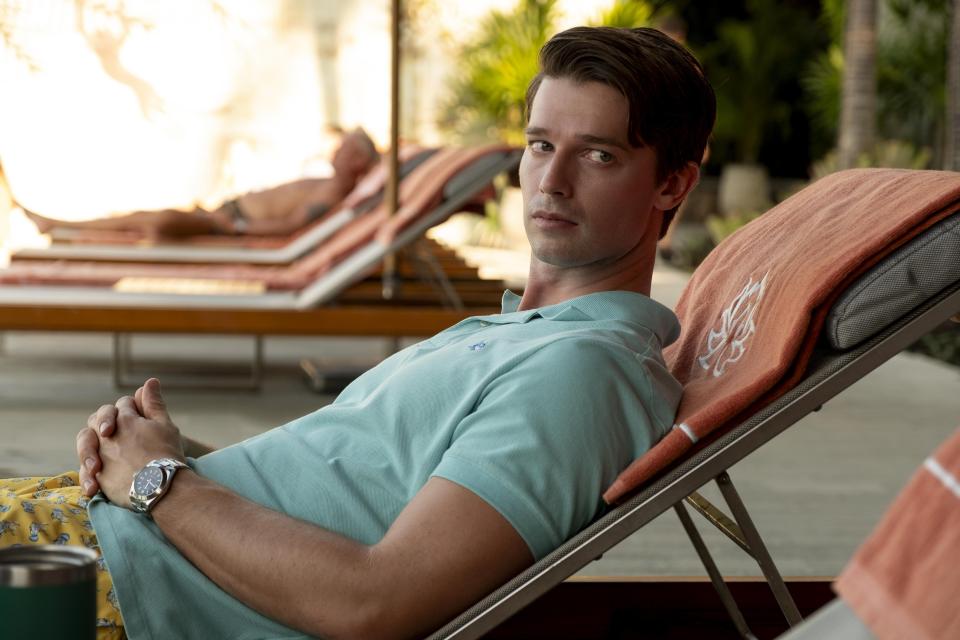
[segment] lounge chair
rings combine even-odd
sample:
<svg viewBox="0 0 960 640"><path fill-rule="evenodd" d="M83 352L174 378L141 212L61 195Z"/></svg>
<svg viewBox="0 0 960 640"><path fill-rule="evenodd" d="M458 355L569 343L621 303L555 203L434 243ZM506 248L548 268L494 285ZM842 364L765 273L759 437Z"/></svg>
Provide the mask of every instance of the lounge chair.
<svg viewBox="0 0 960 640"><path fill-rule="evenodd" d="M677 306L685 329L678 344L667 352L668 362L687 388L674 436L629 468L605 496L616 505L565 544L434 633L430 638L479 638L668 509L675 509L740 636L751 637L750 630L684 506L691 505L756 560L790 626L800 622L800 614L729 476L729 468L960 310L960 173L859 170L824 178L731 237L698 269ZM728 516L697 493L699 488L715 480L734 517ZM754 280L744 271L746 263L765 266ZM775 309L754 305L761 294ZM757 244L761 237L780 244ZM769 330L778 335L771 342L765 333ZM732 375L738 369L750 375Z"/></svg>
<svg viewBox="0 0 960 640"><path fill-rule="evenodd" d="M287 264L305 255L355 218L368 212L382 202L387 172L383 163L367 174L343 200L326 214L302 229L285 236L195 236L175 242L155 243L134 232L122 231L55 229L49 233L55 242L50 247L21 249L12 254L11 259L128 261L143 262L283 264ZM402 180L438 150L414 147L401 148L399 176Z"/></svg>
<svg viewBox="0 0 960 640"><path fill-rule="evenodd" d="M495 175L516 166L520 156L516 151L499 145L465 149L444 149L425 161L401 184L400 210L392 216L383 204L352 220L312 251L289 265L128 263L30 260L16 261L0 273L0 304L66 304L76 307L163 307L253 309L309 309L331 301L337 294L375 269L384 256L408 246L487 187ZM184 294L163 291L191 287L194 293ZM224 288L226 295L216 293L215 288Z"/></svg>
<svg viewBox="0 0 960 640"><path fill-rule="evenodd" d="M49 247L24 249L14 252L11 258L14 262L38 260L42 261L59 260L157 263L285 265L303 257L354 221L382 205L386 172L383 167L379 167L366 176L340 204L325 215L302 229L287 236L199 236L178 241L156 244L135 233L92 230L72 233L72 242L58 242ZM415 150L410 147L400 168L400 176L403 180L439 150L433 149ZM492 195L492 188L476 192L473 199L460 204L463 208L476 207Z"/></svg>
<svg viewBox="0 0 960 640"><path fill-rule="evenodd" d="M383 205L357 218L323 244L290 265L214 265L93 263L31 260L19 261L0 273L0 330L113 332L113 369L116 386L129 386L130 352L129 333L157 333L249 335L256 337L249 375L238 381L236 375L214 381L217 386L259 387L262 369L262 335L419 337L433 334L471 315L495 312L503 284L478 280L475 271L421 239L425 231L489 188L493 176L517 168L519 152L499 145L481 148L440 152L402 182L400 216L393 222ZM380 282L368 280L385 256L396 251L400 257L398 272L408 280L387 300Z"/></svg>

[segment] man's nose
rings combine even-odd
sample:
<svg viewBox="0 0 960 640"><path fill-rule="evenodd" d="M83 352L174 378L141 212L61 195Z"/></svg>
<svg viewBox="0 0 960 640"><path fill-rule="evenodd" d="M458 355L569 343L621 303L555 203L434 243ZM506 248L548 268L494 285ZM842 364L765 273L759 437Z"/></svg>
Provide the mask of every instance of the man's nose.
<svg viewBox="0 0 960 640"><path fill-rule="evenodd" d="M554 154L544 168L539 185L539 189L542 193L562 197L570 197L572 194L572 182L570 174L571 169L568 162L564 159Z"/></svg>

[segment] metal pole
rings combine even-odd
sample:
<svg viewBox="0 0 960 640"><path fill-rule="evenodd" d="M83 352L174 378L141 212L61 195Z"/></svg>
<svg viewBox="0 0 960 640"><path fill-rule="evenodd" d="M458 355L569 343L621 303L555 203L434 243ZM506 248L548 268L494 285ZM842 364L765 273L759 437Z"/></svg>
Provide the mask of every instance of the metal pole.
<svg viewBox="0 0 960 640"><path fill-rule="evenodd" d="M724 607L741 637L745 639L755 639L745 619L722 576L717 566L684 505L682 501L675 503L674 508L688 536L704 566L713 585Z"/></svg>
<svg viewBox="0 0 960 640"><path fill-rule="evenodd" d="M398 169L399 115L400 108L399 99L399 87L401 0L391 0L391 86L390 109L390 134L388 160L388 177L385 196L390 216L397 212L399 201ZM383 297L388 300L394 298L397 292L396 255L391 252L384 257L382 277L383 287Z"/></svg>
<svg viewBox="0 0 960 640"><path fill-rule="evenodd" d="M800 623L803 619L781 575L768 551L743 502L735 488L727 472L723 471L715 480L737 523L740 527L752 551L752 555L758 563L769 585L771 590L787 621L791 627Z"/></svg>

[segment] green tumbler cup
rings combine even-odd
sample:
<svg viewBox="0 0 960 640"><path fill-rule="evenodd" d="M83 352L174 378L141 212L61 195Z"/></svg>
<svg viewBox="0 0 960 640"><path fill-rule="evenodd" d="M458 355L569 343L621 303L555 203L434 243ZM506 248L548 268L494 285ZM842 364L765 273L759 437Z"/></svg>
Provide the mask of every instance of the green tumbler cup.
<svg viewBox="0 0 960 640"><path fill-rule="evenodd" d="M96 640L96 553L88 548L51 545L37 545L0 549L0 636L12 640Z"/></svg>

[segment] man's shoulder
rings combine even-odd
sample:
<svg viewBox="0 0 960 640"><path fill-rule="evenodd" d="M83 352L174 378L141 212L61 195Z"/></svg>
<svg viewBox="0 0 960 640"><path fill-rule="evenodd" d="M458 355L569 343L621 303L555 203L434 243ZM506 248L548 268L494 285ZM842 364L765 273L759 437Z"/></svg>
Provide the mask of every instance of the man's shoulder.
<svg viewBox="0 0 960 640"><path fill-rule="evenodd" d="M612 320L573 324L552 334L549 340L543 341L540 348L546 356L562 359L569 357L583 361L616 359L626 357L630 358L657 357L661 352L661 345L657 332L645 325Z"/></svg>

